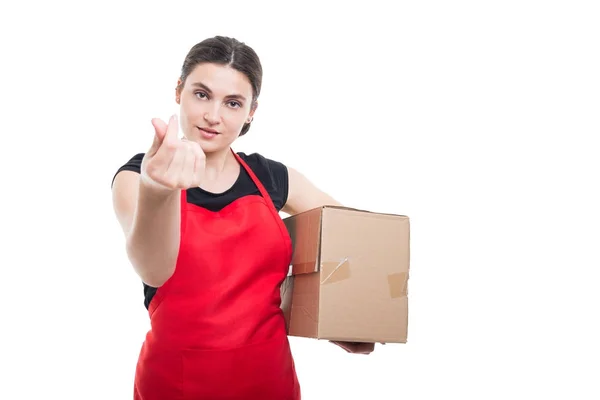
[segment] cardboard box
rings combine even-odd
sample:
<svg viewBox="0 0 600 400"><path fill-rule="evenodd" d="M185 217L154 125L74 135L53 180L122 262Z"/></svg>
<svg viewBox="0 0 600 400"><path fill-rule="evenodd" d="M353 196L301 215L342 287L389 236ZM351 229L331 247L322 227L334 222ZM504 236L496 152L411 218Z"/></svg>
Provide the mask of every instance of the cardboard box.
<svg viewBox="0 0 600 400"><path fill-rule="evenodd" d="M385 343L407 343L408 301L407 291L409 267L409 218L401 215L382 214L336 206L326 206L285 218L284 222L292 239L294 251L288 276L282 285L282 305L289 335L294 336L341 341Z"/></svg>

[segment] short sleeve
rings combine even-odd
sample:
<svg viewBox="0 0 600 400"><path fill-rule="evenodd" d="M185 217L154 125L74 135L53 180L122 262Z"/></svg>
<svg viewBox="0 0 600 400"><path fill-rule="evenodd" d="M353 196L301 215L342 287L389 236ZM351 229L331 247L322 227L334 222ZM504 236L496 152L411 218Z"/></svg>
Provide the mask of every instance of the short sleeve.
<svg viewBox="0 0 600 400"><path fill-rule="evenodd" d="M125 170L131 171L139 173L141 172L141 166L143 158L145 154L146 153L139 153L134 156L117 170L113 176L113 178L111 184L111 188L118 173Z"/></svg>
<svg viewBox="0 0 600 400"><path fill-rule="evenodd" d="M277 206L278 209L282 209L285 205L287 201L289 189L289 178L287 166L282 163L274 160L266 159L268 165L271 173L272 178L274 182L274 188L277 193L277 198L281 201Z"/></svg>
<svg viewBox="0 0 600 400"><path fill-rule="evenodd" d="M285 205L288 199L289 183L288 169L285 164L278 161L267 158L258 153L253 153L248 155L242 152L237 153L244 159L253 170L270 195L274 205L277 210L281 210Z"/></svg>

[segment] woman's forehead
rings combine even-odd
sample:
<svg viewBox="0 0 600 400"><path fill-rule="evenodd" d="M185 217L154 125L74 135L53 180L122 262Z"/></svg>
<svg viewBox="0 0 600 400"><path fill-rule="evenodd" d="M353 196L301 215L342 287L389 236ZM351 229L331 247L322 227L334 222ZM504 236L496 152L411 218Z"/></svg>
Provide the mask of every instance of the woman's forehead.
<svg viewBox="0 0 600 400"><path fill-rule="evenodd" d="M245 96L252 96L252 87L247 77L242 73L233 68L226 65L222 65L211 63L202 63L195 67L186 80L186 86L193 88L198 87L203 87L208 89L218 95L226 96L234 94Z"/></svg>

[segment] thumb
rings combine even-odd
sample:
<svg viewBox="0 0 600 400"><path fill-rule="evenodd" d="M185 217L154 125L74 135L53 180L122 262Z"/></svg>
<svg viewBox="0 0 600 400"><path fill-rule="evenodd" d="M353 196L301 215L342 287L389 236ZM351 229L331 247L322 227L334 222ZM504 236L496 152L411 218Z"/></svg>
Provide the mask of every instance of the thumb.
<svg viewBox="0 0 600 400"><path fill-rule="evenodd" d="M152 155L156 153L160 147L165 137L167 130L167 124L159 118L153 118L151 122L155 130L155 134L153 142L151 147L148 152Z"/></svg>

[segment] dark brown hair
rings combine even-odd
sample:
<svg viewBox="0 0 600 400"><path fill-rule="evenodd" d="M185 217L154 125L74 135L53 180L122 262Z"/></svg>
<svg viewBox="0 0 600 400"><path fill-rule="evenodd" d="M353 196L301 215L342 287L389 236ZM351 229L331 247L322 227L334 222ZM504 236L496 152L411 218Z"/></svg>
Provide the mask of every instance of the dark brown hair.
<svg viewBox="0 0 600 400"><path fill-rule="evenodd" d="M262 81L262 66L258 56L254 50L244 43L232 38L221 36L214 36L216 37L206 39L192 47L185 58L181 71L179 91L183 88L187 78L197 65L204 63L214 63L229 66L244 74L250 82L253 92L252 107L256 107L255 106L260 93ZM246 134L250 128L250 122L243 125L240 136Z"/></svg>

